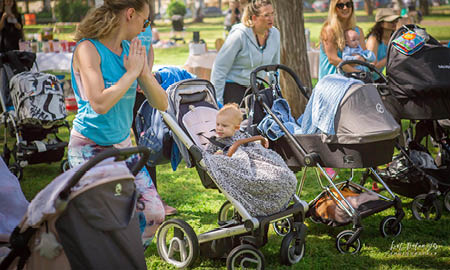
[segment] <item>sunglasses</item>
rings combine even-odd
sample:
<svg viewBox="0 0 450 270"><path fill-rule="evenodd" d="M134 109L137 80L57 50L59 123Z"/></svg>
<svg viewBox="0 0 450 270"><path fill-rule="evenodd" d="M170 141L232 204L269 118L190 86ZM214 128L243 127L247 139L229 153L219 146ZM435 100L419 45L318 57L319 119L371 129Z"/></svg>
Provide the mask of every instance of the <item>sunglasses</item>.
<svg viewBox="0 0 450 270"><path fill-rule="evenodd" d="M339 9L344 9L344 7L346 7L350 9L351 8L353 8L353 3L354 2L350 1L345 3L340 3L336 4L336 7Z"/></svg>
<svg viewBox="0 0 450 270"><path fill-rule="evenodd" d="M144 22L143 27L143 28L147 28L150 24L152 22L148 19Z"/></svg>

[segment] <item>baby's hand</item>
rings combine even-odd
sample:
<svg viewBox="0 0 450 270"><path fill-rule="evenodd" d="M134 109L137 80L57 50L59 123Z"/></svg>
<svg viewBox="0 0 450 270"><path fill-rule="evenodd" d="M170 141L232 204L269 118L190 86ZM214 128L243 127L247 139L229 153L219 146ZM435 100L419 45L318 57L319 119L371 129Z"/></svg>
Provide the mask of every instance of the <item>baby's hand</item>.
<svg viewBox="0 0 450 270"><path fill-rule="evenodd" d="M224 154L223 150L218 150L213 154L218 155L223 155Z"/></svg>

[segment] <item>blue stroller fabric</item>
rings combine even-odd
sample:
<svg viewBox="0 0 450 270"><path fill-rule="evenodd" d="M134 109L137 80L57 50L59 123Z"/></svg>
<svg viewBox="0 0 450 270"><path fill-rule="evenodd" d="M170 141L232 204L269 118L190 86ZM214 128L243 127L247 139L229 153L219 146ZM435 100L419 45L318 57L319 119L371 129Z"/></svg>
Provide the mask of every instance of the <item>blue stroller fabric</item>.
<svg viewBox="0 0 450 270"><path fill-rule="evenodd" d="M352 78L348 78L339 74L331 74L324 77L319 81L314 89L306 107L304 114L300 116L297 122L300 126L298 134L310 134L323 133L333 135L335 134L334 121L337 110L342 99L349 88L354 84L363 84L363 82Z"/></svg>
<svg viewBox="0 0 450 270"><path fill-rule="evenodd" d="M291 114L291 111L288 103L284 98L279 98L274 101L271 110L279 119L285 126L289 131L292 134L298 133L300 128ZM285 135L279 126L275 121L270 114L267 114L258 125L257 128L260 133L271 140L274 141Z"/></svg>
<svg viewBox="0 0 450 270"><path fill-rule="evenodd" d="M149 105L148 101L144 101L139 109L137 113L135 122L138 139L138 144L148 147L151 151L150 157L147 163L150 166L155 166L164 162L163 151L164 142L168 142L171 135L170 131L164 122L161 115L158 110L157 110ZM155 76L163 89L166 90L173 83L186 79L194 78L195 76L183 69L176 67L162 67L156 72ZM182 158L179 150L176 144L172 142L170 154L170 160L172 168L175 171Z"/></svg>

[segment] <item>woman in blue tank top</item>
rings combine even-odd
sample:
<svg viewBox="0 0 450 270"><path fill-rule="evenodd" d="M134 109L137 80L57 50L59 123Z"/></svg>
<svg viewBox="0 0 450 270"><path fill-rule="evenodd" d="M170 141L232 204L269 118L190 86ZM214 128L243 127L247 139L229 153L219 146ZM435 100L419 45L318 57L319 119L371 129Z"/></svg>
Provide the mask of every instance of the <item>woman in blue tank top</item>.
<svg viewBox="0 0 450 270"><path fill-rule="evenodd" d="M362 29L356 26L356 17L354 13L354 6L352 0L331 0L329 7L329 12L328 17L323 26L320 35L319 71L319 80L327 75L336 73L336 67L342 60L342 52L345 46L345 41L344 32L349 29L353 29L359 33L360 37L360 44L362 49L366 50L364 35ZM349 65L346 65L342 68L347 72L353 71L358 72L357 69ZM366 61L360 55L361 61Z"/></svg>
<svg viewBox="0 0 450 270"><path fill-rule="evenodd" d="M160 86L152 74L147 60L146 49L136 37L140 33L149 25L149 6L147 0L105 0L103 5L97 8L83 19L76 31L75 38L78 43L73 55L72 64L72 83L78 106L78 111L73 123L70 138L68 155L71 166L79 165L106 148L113 147L121 148L132 146L130 135L133 117L133 107L138 83L152 106L160 110L166 110L168 103L166 93ZM139 213L143 242L148 244L165 217L164 208L148 173L144 168L136 177L136 186L141 195L139 199L146 207ZM132 157L127 162L130 166L137 161L137 157Z"/></svg>
<svg viewBox="0 0 450 270"><path fill-rule="evenodd" d="M373 63L377 69L382 73L387 63L387 45L394 30L396 30L397 22L401 17L397 14L390 8L381 8L377 10L375 18L376 23L370 30L367 36L367 49L372 51L376 57L376 61ZM373 72L374 79L377 80L379 79L379 75Z"/></svg>

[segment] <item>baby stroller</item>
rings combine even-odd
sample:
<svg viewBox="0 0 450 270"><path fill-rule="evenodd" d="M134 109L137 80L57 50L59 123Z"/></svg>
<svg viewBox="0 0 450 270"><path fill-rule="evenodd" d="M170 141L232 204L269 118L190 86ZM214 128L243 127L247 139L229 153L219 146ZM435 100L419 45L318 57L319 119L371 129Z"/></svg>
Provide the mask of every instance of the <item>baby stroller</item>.
<svg viewBox="0 0 450 270"><path fill-rule="evenodd" d="M214 87L209 81L200 79L187 79L171 85L167 91L169 98L169 110L161 113L165 122L174 135L174 139L188 167L195 167L203 185L206 188L218 189L224 195L227 200L219 210L218 221L219 227L210 231L197 235L189 224L179 219L172 219L163 223L158 230L157 247L160 257L167 262L179 268L188 267L192 265L199 254L211 258L226 258L227 269L243 269L250 266L259 269L264 269L264 256L258 248L262 247L267 241L267 232L270 223L289 217L293 219L293 230L283 238L280 253L282 264L291 265L300 261L304 255L306 228L303 222L308 206L306 202L302 201L296 196L292 196L293 202L285 209L269 216L251 216L246 208L240 202L221 187L206 166L203 151L208 143L208 138L214 134L216 113L218 108ZM230 149L238 147L238 144L233 144ZM261 136L251 140L261 140Z"/></svg>
<svg viewBox="0 0 450 270"><path fill-rule="evenodd" d="M443 120L450 118L450 71L449 67L450 49L443 46L423 29L415 25L404 25L393 34L388 47L387 64L386 70L387 78L380 74L385 83L376 85L387 108L398 121L402 119L410 120L410 125L405 134L406 146L398 145L400 152L386 168L380 171L380 175L393 191L401 195L414 199L412 203L412 212L414 217L419 220L425 219L438 220L441 215L441 205L438 199L439 194L444 194L444 205L450 211L450 182L448 178L448 152L447 148L448 134L442 126ZM410 39L417 37L423 39L422 47L412 54L406 55L398 50L393 44L400 37L406 37ZM425 135L429 135L439 147L438 157L443 161L436 164L431 160L427 166L424 159L432 159L427 149L420 144ZM422 156L422 162L417 158Z"/></svg>
<svg viewBox="0 0 450 270"><path fill-rule="evenodd" d="M59 128L66 127L70 130L68 123L65 119L67 115L65 107L63 91L60 83L54 75L30 71L35 59L35 53L16 51L11 51L0 54L1 84L0 102L2 107L1 121L4 125L4 141L2 157L7 165L12 154L14 162L9 168L16 175L18 179L22 179L23 167L32 164L60 161L63 157L67 142L62 141L57 135ZM7 144L8 134L16 139L13 148L9 149ZM68 160L62 160L61 169L67 168Z"/></svg>
<svg viewBox="0 0 450 270"><path fill-rule="evenodd" d="M280 115L274 113L272 105L282 97L277 82L270 84L266 83L267 88L258 91L259 80L257 74L261 71L278 73L279 69L284 71L294 79L301 93L308 99L309 98L298 77L291 69L283 65L269 65L256 68L251 74L252 95L246 98L247 107L249 118L249 129L253 131L265 116L270 115L274 121L284 133L279 139L271 142L271 148L278 152L292 169L296 171L303 170L297 193L300 197L306 178L306 173L309 169L314 167L318 183L323 191L314 199L309 202L309 210L306 215L315 223L322 223L333 227L353 224L354 230L345 230L339 233L336 238L336 246L339 252L356 254L361 248L360 235L363 229L361 219L392 207L396 210L395 216L387 216L380 222L380 231L383 236L398 236L402 229L401 221L404 216L400 199L392 193L388 186L379 179L386 188L388 195L377 194L354 182L354 168L368 168L385 163L391 160L395 139L398 135L399 127L392 118L385 110L376 88L360 84L354 84L346 92L339 105L334 119L335 135L321 134L293 134L287 127L288 123L282 121ZM337 168L351 168L351 178L336 184L335 177L328 176L324 167ZM374 175L378 176L374 169L370 169Z"/></svg>
<svg viewBox="0 0 450 270"><path fill-rule="evenodd" d="M142 269L146 269L144 254L139 227L138 217L135 213L137 194L134 183L134 177L144 165L150 152L144 147L135 148L121 149L111 148L100 153L84 164L69 170L56 178L45 188L39 192L30 204L23 219L10 236L11 250L5 259L0 263L0 269ZM135 153L142 154L141 158L130 171L123 159Z"/></svg>

